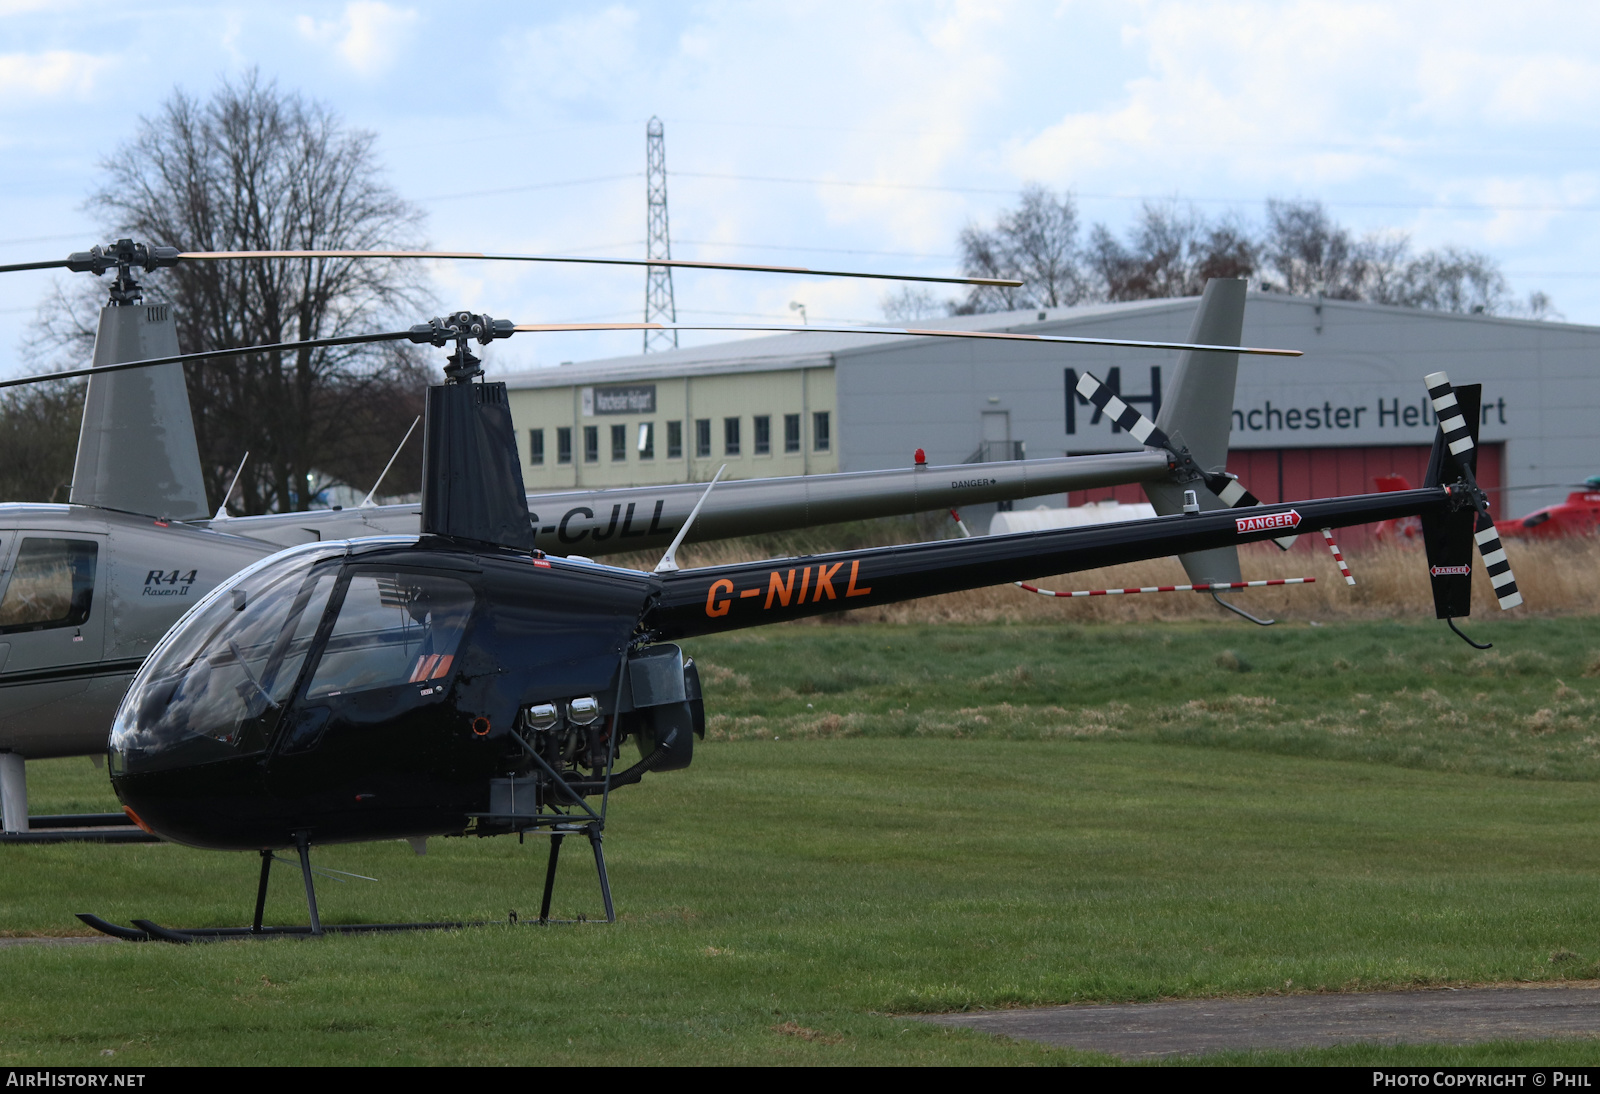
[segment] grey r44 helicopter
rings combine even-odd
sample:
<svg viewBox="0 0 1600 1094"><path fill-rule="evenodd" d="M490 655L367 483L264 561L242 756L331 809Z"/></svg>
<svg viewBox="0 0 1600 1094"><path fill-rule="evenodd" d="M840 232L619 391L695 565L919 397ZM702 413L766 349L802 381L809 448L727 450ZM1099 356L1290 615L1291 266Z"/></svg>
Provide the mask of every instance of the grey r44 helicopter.
<svg viewBox="0 0 1600 1094"><path fill-rule="evenodd" d="M157 642L187 609L232 575L289 544L419 532L420 505L376 506L235 518L208 511L182 365L209 356L179 353L169 307L145 302L135 273L183 262L282 257L377 258L409 257L565 261L550 257L400 252L185 252L123 241L58 260L0 267L0 272L55 267L115 276L100 318L92 367L48 376L90 378L69 505L0 504L0 840L143 839L119 814L33 818L27 816L25 759L102 753L112 715L134 673ZM1243 281L1213 281L1204 294L1187 344L986 332L873 328L887 335L1137 346L1182 351L1175 387L1159 418L1166 446L1112 454L985 464L981 483L965 468L927 467L726 483L704 500L693 530L697 539L744 535L858 518L914 512L1141 481L1161 514L1180 511L1184 486L1198 486L1204 509L1257 503L1223 472L1238 352L1274 352L1238 348L1245 302ZM561 513L557 524L574 539L637 512L640 536L586 539L586 554L663 546L683 529L704 488L688 485L526 495L531 512ZM1238 581L1237 554L1231 547L1183 556L1195 582ZM731 264L572 259L583 264L659 265L871 277L894 276ZM516 328L523 331L639 329L646 324L550 324ZM685 330L863 330L846 327L684 326ZM907 277L911 280L975 283L985 279ZM356 340L336 337L315 344L345 344Z"/></svg>

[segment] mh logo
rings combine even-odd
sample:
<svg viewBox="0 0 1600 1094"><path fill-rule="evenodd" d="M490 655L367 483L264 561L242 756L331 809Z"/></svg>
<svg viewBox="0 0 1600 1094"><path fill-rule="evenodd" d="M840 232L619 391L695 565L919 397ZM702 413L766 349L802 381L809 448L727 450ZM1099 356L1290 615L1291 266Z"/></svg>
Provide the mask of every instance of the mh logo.
<svg viewBox="0 0 1600 1094"><path fill-rule="evenodd" d="M1102 383L1105 390L1130 405L1144 404L1149 408L1147 416L1152 420L1159 416L1161 405L1161 366L1151 366L1149 395L1136 395L1124 393L1121 388L1121 367L1109 367ZM1065 389L1065 433L1071 436L1077 432L1077 407L1094 405L1078 391L1079 375L1075 369L1067 367L1064 371ZM1095 407L1087 425L1098 425L1104 414L1099 407ZM1112 434L1119 434L1123 430L1113 421L1111 427Z"/></svg>

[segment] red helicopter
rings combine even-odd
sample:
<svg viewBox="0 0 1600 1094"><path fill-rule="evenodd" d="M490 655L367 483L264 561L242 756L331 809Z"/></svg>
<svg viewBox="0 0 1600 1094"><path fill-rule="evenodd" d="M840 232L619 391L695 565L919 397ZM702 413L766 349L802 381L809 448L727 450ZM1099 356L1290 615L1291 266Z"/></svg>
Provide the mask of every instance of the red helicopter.
<svg viewBox="0 0 1600 1094"><path fill-rule="evenodd" d="M1504 538L1549 539L1592 534L1600 527L1600 476L1592 476L1585 481L1581 489L1573 490L1564 502L1539 509L1519 519L1496 521L1496 528Z"/></svg>
<svg viewBox="0 0 1600 1094"><path fill-rule="evenodd" d="M1600 527L1600 476L1591 476L1562 503L1541 508L1521 518L1498 520L1494 525L1502 538L1551 539L1594 534ZM1379 541L1407 543L1416 541L1421 533L1420 520L1414 516L1379 523L1373 532ZM1393 474L1374 478L1378 492L1404 491L1412 488L1404 476Z"/></svg>

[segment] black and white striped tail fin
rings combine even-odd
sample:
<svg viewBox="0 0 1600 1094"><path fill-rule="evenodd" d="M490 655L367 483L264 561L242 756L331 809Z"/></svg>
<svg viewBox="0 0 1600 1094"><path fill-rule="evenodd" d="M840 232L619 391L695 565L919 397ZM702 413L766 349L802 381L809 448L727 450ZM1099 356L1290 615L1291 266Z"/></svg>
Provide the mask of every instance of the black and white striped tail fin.
<svg viewBox="0 0 1600 1094"><path fill-rule="evenodd" d="M1462 413L1453 387L1446 373L1441 371L1426 375L1425 381L1435 414L1443 434L1446 447L1452 456L1460 458L1463 463L1475 447L1472 431Z"/></svg>
<svg viewBox="0 0 1600 1094"><path fill-rule="evenodd" d="M1479 513L1474 537L1496 595L1501 611L1520 606L1523 602L1497 531L1492 521L1486 513Z"/></svg>

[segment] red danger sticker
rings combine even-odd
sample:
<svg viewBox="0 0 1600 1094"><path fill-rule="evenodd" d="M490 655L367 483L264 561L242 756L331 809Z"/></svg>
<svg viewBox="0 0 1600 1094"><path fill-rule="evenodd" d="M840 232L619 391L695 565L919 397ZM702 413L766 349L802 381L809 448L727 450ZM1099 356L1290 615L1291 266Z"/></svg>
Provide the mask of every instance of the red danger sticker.
<svg viewBox="0 0 1600 1094"><path fill-rule="evenodd" d="M1296 510L1291 510L1284 512L1255 516L1236 518L1237 534L1243 534L1261 531L1296 528L1302 519Z"/></svg>
<svg viewBox="0 0 1600 1094"><path fill-rule="evenodd" d="M1430 568L1430 574L1434 577L1453 575L1466 576L1470 576L1471 570L1470 565L1463 565L1459 566L1434 566Z"/></svg>

